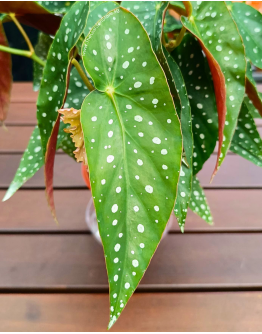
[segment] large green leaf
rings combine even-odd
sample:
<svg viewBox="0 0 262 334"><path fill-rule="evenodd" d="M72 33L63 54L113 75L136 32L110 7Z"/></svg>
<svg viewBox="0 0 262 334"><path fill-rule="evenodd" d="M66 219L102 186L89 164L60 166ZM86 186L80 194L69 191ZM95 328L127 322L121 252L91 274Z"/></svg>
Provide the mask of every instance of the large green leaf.
<svg viewBox="0 0 262 334"><path fill-rule="evenodd" d="M182 24L196 36L199 40L208 60L214 82L219 122L219 136L218 159L213 175L215 174L225 157L230 145L235 129L239 112L244 96L246 63L242 41L235 24L227 8L225 3L220 1L216 2L192 2L192 14L189 18L181 17ZM204 89L204 87L196 86L199 91Z"/></svg>
<svg viewBox="0 0 262 334"><path fill-rule="evenodd" d="M71 52L82 33L85 26L89 9L89 2L76 2L64 17L62 21L59 29L50 48L45 66L37 103L37 118L41 137L43 152L45 156L47 144L51 134L53 127L58 115L57 110L63 106L67 87L67 82L68 68L70 65Z"/></svg>
<svg viewBox="0 0 262 334"><path fill-rule="evenodd" d="M262 167L262 141L258 132L253 118L250 112L249 113L249 108L250 104L245 100L242 105L236 129L231 145L230 150L239 155L259 166Z"/></svg>
<svg viewBox="0 0 262 334"><path fill-rule="evenodd" d="M38 36L38 41L35 47L35 52L37 56L41 59L45 61L47 57L48 52L53 40L50 36L40 32ZM40 87L41 81L43 74L43 66L36 62L34 62L33 67L33 87L34 91L38 91Z"/></svg>
<svg viewBox="0 0 262 334"><path fill-rule="evenodd" d="M85 40L82 51L84 66L93 79L96 89L85 98L81 112L81 119L90 174L92 192L96 209L100 233L104 248L110 287L111 318L109 328L115 322L141 279L160 240L174 205L180 167L182 143L180 126L166 80L152 50L147 34L137 19L129 12L121 8L112 11L93 28Z"/></svg>
<svg viewBox="0 0 262 334"><path fill-rule="evenodd" d="M260 114L253 104L251 100L246 96L244 99L245 102L248 107L250 113L253 118L262 118ZM262 101L262 93L258 93L259 96Z"/></svg>
<svg viewBox="0 0 262 334"><path fill-rule="evenodd" d="M247 58L249 58L254 65L262 69L262 56L261 58L262 50L262 43L261 45L262 38L262 14L258 11L252 7L243 3L232 2L228 7L232 14L233 18L237 25L239 31L242 37L244 44Z"/></svg>
<svg viewBox="0 0 262 334"><path fill-rule="evenodd" d="M76 1L37 1L41 6L45 8L51 12L56 13L63 14L67 12L75 2Z"/></svg>
<svg viewBox="0 0 262 334"><path fill-rule="evenodd" d="M9 53L3 52L0 51L0 67L1 71L0 80L0 125L6 118L9 107L11 90L12 86L12 65L11 56ZM0 17L0 45L3 45L8 46L8 42L6 37L2 23L1 18Z"/></svg>
<svg viewBox="0 0 262 334"><path fill-rule="evenodd" d="M213 219L211 213L206 197L197 177L195 175L193 180L192 187L192 191L191 200L189 205L190 209L194 212L209 224L213 225Z"/></svg>
<svg viewBox="0 0 262 334"><path fill-rule="evenodd" d="M260 94L258 91L257 86L252 74L252 69L251 65L249 61L247 61L246 81L246 93L253 104L260 114L261 116L262 114L262 99Z"/></svg>
<svg viewBox="0 0 262 334"><path fill-rule="evenodd" d="M193 165L194 174L196 174L202 169L203 165L213 152L217 141L218 126L216 100L212 80L206 59L203 54L201 47L197 40L190 34L186 34L181 44L171 53L175 60L179 66L184 78L187 91L189 98L191 109L194 144Z"/></svg>

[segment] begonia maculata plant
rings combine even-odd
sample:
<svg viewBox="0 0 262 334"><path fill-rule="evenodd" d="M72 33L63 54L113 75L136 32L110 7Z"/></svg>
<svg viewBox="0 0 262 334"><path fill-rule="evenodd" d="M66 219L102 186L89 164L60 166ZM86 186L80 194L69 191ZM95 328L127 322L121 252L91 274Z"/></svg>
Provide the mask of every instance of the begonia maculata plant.
<svg viewBox="0 0 262 334"><path fill-rule="evenodd" d="M7 116L12 81L11 70L11 53L28 57L34 61L34 89L39 91L36 107L37 125L32 134L17 171L4 199L8 199L43 166L45 176L47 198L53 215L56 220L53 192L53 169L56 150L61 149L72 158L84 165L87 170L106 262L110 294L110 315L109 328L114 324L141 280L160 241L170 216L173 211L182 232L186 227L186 216L189 208L205 220L208 224L212 224L212 216L197 175L213 152L217 153L217 161L210 179L214 178L229 150L262 167L262 142L254 120L262 116L262 99L252 75L254 68L262 69L262 16L259 11L244 3L216 1L123 1L39 2L0 1L0 119L3 123ZM10 48L4 32L5 24L9 21L13 21L28 44L28 51ZM40 31L37 46L32 45L21 24L31 25Z"/></svg>

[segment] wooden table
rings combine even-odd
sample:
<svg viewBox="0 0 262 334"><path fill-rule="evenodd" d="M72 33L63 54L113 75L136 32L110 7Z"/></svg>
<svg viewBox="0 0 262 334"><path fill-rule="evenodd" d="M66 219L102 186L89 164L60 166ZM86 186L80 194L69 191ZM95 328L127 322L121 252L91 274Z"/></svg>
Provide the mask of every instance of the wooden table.
<svg viewBox="0 0 262 334"><path fill-rule="evenodd" d="M229 154L211 186L209 181L217 156L212 156L200 174L200 179L204 187L214 216L215 226L209 227L190 211L185 234L181 234L176 225L161 243L139 287L113 329L117 331L261 331L262 321L262 169L233 154ZM31 180L8 201L0 204L0 331L105 331L109 316L108 287L102 248L95 240L88 230L84 219L86 206L90 197L82 179L79 165L59 151L55 165L55 195L59 228L53 221L45 200L43 170L39 171ZM32 84L14 84L10 112L7 120L8 132L0 128L0 193L1 199L13 177L36 121L35 115L36 111L35 104L37 94L32 92Z"/></svg>

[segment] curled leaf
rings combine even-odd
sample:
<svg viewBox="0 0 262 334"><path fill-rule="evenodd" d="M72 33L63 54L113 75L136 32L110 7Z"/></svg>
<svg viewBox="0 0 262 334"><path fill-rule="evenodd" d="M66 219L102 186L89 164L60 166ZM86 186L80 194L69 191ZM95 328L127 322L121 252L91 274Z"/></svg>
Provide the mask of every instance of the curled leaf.
<svg viewBox="0 0 262 334"><path fill-rule="evenodd" d="M73 108L69 108L71 109L60 109L57 111L65 116L61 116L61 120L66 124L69 123L70 127L63 129L67 133L71 133L71 136L70 136L75 144L76 150L73 152L75 156L77 162L83 162L87 167L87 159L84 144L84 138L82 128L80 121L80 110L77 110Z"/></svg>

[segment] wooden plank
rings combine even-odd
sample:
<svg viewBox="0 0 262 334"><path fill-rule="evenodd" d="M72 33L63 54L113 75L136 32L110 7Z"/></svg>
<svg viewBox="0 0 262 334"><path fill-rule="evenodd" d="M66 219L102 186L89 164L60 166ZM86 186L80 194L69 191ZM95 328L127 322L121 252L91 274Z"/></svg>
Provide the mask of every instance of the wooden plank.
<svg viewBox="0 0 262 334"><path fill-rule="evenodd" d="M200 293L160 293L156 294L150 293L137 293L132 297L123 313L111 331L158 332L251 332L261 331L262 292L252 292ZM0 295L0 331L29 332L79 332L106 331L109 314L108 294L48 294L12 295Z"/></svg>
<svg viewBox="0 0 262 334"><path fill-rule="evenodd" d="M250 286L254 284L261 287L262 275L262 233L208 233L206 234L169 234L161 242L141 283L141 287L150 285L151 289L158 289L158 286L177 290L180 286L194 288L194 286L222 288L229 284L231 288L238 288L243 284ZM107 278L102 246L96 241L92 235L49 235L0 235L0 288L29 287L44 288L51 287L61 289L83 286L91 288L107 286Z"/></svg>
<svg viewBox="0 0 262 334"><path fill-rule="evenodd" d="M6 126L11 126L18 125L16 126L23 125L36 125L37 122L36 117L36 103L34 102L27 103L15 102L11 102L9 109L7 118L5 122Z"/></svg>
<svg viewBox="0 0 262 334"><path fill-rule="evenodd" d="M21 82L19 83L14 83L12 87L11 98L11 102L28 103L35 103L37 99L38 93L33 91L32 82Z"/></svg>
<svg viewBox="0 0 262 334"><path fill-rule="evenodd" d="M87 204L91 196L91 192L85 189L81 190L55 190L55 203L59 226L56 225L53 220L47 204L44 190L19 190L12 198L5 202L0 202L0 232L6 229L12 229L21 231L26 229L48 231L87 231L87 227L85 221L85 212ZM193 212L189 211L186 222L185 233L195 231L207 231L211 232L228 231L243 231L262 230L261 208L262 198L262 190L217 190L207 189L205 192L214 217L215 225L211 226L207 224ZM171 231L179 231L175 219ZM4 197L5 191L0 191L0 199Z"/></svg>
<svg viewBox="0 0 262 334"><path fill-rule="evenodd" d="M204 167L200 172L198 176L202 185L207 188L238 188L242 187L247 188L262 188L262 169L248 161L236 155L230 155L226 157L224 162L213 180L212 184L209 183L216 160L216 156L214 154L206 163ZM67 187L81 187L85 188L85 185L81 175L81 166L78 164L71 158L66 155L58 154L56 157L55 168L54 185L57 187L69 188ZM19 164L22 155L16 154L18 155L0 155L0 188L7 188L13 177ZM35 176L26 183L25 188L33 188L44 187L44 181L43 172L41 169Z"/></svg>

